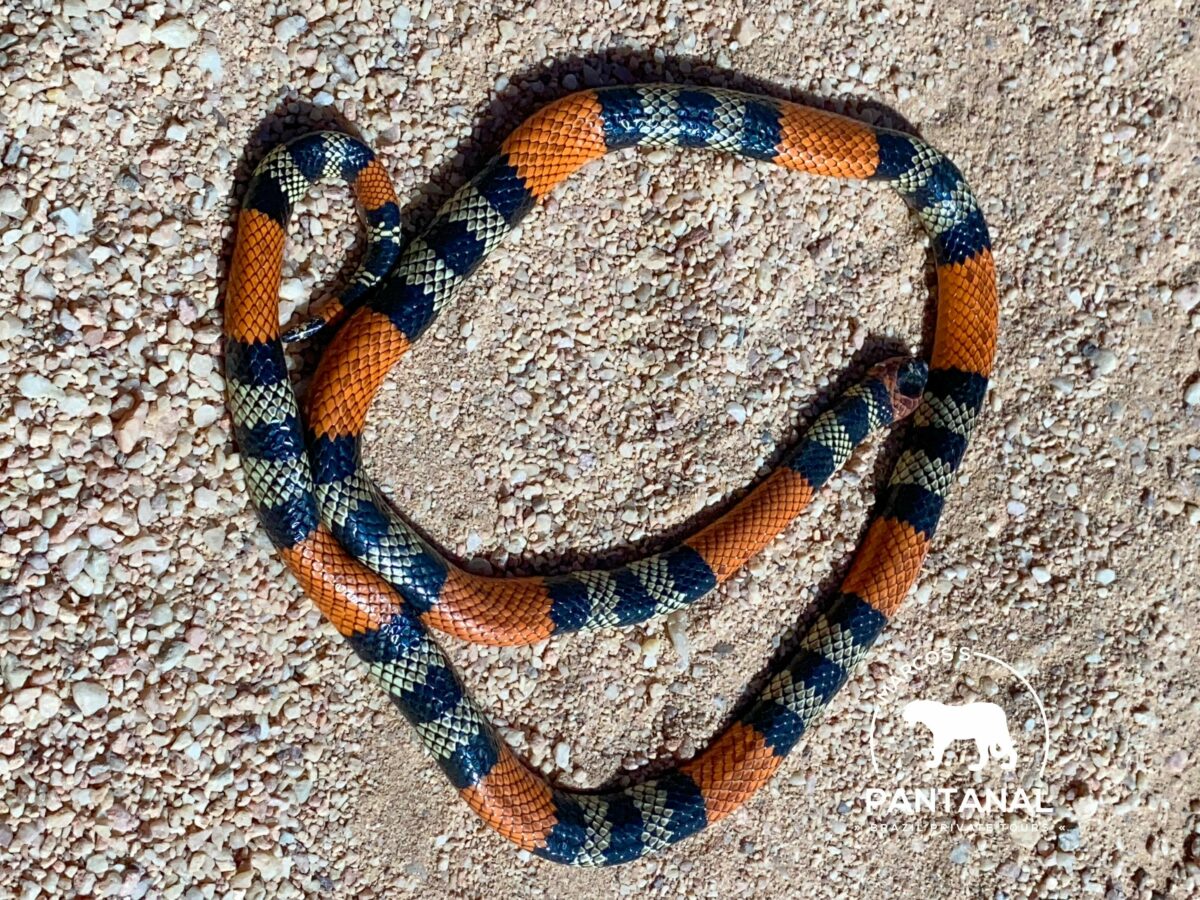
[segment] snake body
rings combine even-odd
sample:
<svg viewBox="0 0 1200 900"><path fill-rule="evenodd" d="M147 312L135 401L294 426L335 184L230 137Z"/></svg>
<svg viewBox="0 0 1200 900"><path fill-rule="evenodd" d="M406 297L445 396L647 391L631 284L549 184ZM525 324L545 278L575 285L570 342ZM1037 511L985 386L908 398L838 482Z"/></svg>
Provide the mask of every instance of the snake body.
<svg viewBox="0 0 1200 900"><path fill-rule="evenodd" d="M580 91L546 106L513 131L490 162L449 200L420 235L401 248L398 205L388 177L368 147L346 136L327 132L307 136L270 152L252 178L239 220L227 294L226 351L230 403L249 494L273 543L312 600L353 646L472 809L503 836L539 856L570 865L603 865L628 861L676 842L730 814L764 785L825 708L903 601L918 574L985 394L994 354L998 317L994 265L982 212L954 164L916 138L778 99L710 88L647 85ZM535 204L580 167L614 149L635 146L709 147L813 174L886 181L914 208L932 243L938 278L937 318L930 363L893 360L878 367L817 420L780 467L719 520L671 549L614 569L552 577L488 578L466 572L443 557L398 516L360 469L360 439L369 407L388 372L471 274ZM776 536L870 432L912 412L912 422L875 516L839 590L751 704L696 757L657 777L626 787L590 792L558 789L525 767L489 725L430 633L430 628L485 644L528 644L567 630L629 625L686 605L709 592ZM332 320L346 319L323 355L313 379L306 417L302 416L288 376L277 316L287 218L311 183L337 176L351 183L368 225L368 252L342 296L292 337L307 336Z"/></svg>

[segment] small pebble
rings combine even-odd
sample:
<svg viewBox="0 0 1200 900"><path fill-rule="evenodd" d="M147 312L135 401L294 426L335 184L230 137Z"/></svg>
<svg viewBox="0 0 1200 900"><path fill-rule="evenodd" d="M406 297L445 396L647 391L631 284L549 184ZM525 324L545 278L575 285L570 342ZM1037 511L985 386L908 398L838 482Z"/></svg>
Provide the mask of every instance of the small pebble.
<svg viewBox="0 0 1200 900"><path fill-rule="evenodd" d="M47 399L60 400L64 398L65 392L44 376L34 373L27 373L18 379L17 388L23 397L33 400L40 400Z"/></svg>
<svg viewBox="0 0 1200 900"><path fill-rule="evenodd" d="M282 44L288 44L308 28L308 20L302 15L291 15L276 23L273 30L276 37Z"/></svg>
<svg viewBox="0 0 1200 900"><path fill-rule="evenodd" d="M555 765L561 770L566 771L570 769L571 761L571 749L569 744L565 742L558 742L554 748L554 755Z"/></svg>
<svg viewBox="0 0 1200 900"><path fill-rule="evenodd" d="M1189 759L1188 753L1182 750L1178 750L1171 754L1166 761L1166 768L1169 773L1173 775L1180 775L1186 770Z"/></svg>
<svg viewBox="0 0 1200 900"><path fill-rule="evenodd" d="M84 716L92 716L104 709L109 704L109 694L104 688L93 682L74 682L71 687L72 699Z"/></svg>
<svg viewBox="0 0 1200 900"><path fill-rule="evenodd" d="M1065 852L1073 852L1079 849L1081 845L1081 832L1078 825L1074 825L1069 828L1058 833L1057 842L1059 849Z"/></svg>
<svg viewBox="0 0 1200 900"><path fill-rule="evenodd" d="M1105 376L1112 373L1117 368L1119 360L1116 354L1112 351L1108 349L1098 349L1092 357L1092 362L1094 366L1096 374L1100 376Z"/></svg>
<svg viewBox="0 0 1200 900"><path fill-rule="evenodd" d="M153 30L152 36L154 40L170 48L179 49L188 47L195 42L199 33L189 25L187 21L181 18L165 20Z"/></svg>
<svg viewBox="0 0 1200 900"><path fill-rule="evenodd" d="M1200 405L1200 375L1196 375L1184 390L1184 402L1190 406Z"/></svg>

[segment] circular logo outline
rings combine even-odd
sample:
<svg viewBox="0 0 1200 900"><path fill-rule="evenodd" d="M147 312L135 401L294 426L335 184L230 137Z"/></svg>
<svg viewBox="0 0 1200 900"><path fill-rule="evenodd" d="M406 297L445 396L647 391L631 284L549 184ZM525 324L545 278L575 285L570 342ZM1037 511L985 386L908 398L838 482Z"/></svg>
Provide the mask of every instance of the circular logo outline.
<svg viewBox="0 0 1200 900"><path fill-rule="evenodd" d="M955 651L964 658L977 657L999 665L1016 678L1030 695L1038 709L1042 724L1044 738L1041 753L1041 763L1039 771L1039 778L1042 783L1046 784L1046 770L1050 754L1051 742L1048 720L1044 705L1039 695L1029 682L1008 663L994 656L975 650L959 647ZM875 736L876 728L879 712L879 705L873 706L868 735L868 744L871 763L874 774L880 777L884 774L877 758Z"/></svg>

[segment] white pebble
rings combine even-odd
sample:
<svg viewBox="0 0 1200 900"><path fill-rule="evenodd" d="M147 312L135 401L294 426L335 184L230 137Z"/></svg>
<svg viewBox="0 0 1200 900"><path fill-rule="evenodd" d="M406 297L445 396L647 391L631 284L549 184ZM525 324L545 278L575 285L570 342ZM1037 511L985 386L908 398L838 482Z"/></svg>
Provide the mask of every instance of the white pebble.
<svg viewBox="0 0 1200 900"><path fill-rule="evenodd" d="M109 696L106 690L94 682L83 681L72 684L72 698L75 704L85 716L93 715L102 709L108 704Z"/></svg>
<svg viewBox="0 0 1200 900"><path fill-rule="evenodd" d="M1106 348L1097 350L1093 356L1092 360L1096 373L1101 376L1108 375L1116 369L1118 364L1118 356L1112 351Z"/></svg>
<svg viewBox="0 0 1200 900"><path fill-rule="evenodd" d="M1175 289L1172 293L1172 299L1181 309L1184 313L1189 313L1200 304L1200 283L1192 283ZM0 213L4 210L0 208Z"/></svg>
<svg viewBox="0 0 1200 900"><path fill-rule="evenodd" d="M559 741L554 748L554 755L555 765L561 770L567 770L570 768L571 756L571 747L566 741Z"/></svg>
<svg viewBox="0 0 1200 900"><path fill-rule="evenodd" d="M1096 798L1089 796L1084 796L1076 799L1072 805L1072 809L1080 822L1085 822L1094 817L1099 810L1100 806L1099 802Z"/></svg>
<svg viewBox="0 0 1200 900"><path fill-rule="evenodd" d="M117 48L121 48L138 44L143 44L151 41L152 33L148 23L138 20L127 20L118 29L114 37L114 42Z"/></svg>
<svg viewBox="0 0 1200 900"><path fill-rule="evenodd" d="M70 80L78 89L82 98L86 102L94 102L110 86L110 80L102 73L94 69L86 68L78 68L70 71Z"/></svg>
<svg viewBox="0 0 1200 900"><path fill-rule="evenodd" d="M277 881L284 877L291 868L290 860L286 861L280 856L274 853L260 851L250 855L250 866L261 876L264 881L271 882Z"/></svg>
<svg viewBox="0 0 1200 900"><path fill-rule="evenodd" d="M299 15L293 15L285 18L274 26L274 35L282 42L287 44L309 27L306 17Z"/></svg>
<svg viewBox="0 0 1200 900"><path fill-rule="evenodd" d="M152 34L153 39L172 49L180 49L188 47L195 42L199 33L182 18L174 18L166 21L155 28Z"/></svg>
<svg viewBox="0 0 1200 900"><path fill-rule="evenodd" d="M210 46L202 49L197 58L197 65L200 70L208 74L214 83L221 83L224 73L222 60L218 49Z"/></svg>
<svg viewBox="0 0 1200 900"><path fill-rule="evenodd" d="M68 416L75 417L82 415L89 407L89 401L84 395L74 391L65 391L62 399L58 401L59 408Z"/></svg>
<svg viewBox="0 0 1200 900"><path fill-rule="evenodd" d="M734 39L743 47L747 46L760 36L761 33L750 19L747 17L740 20L734 34Z"/></svg>
<svg viewBox="0 0 1200 900"><path fill-rule="evenodd" d="M161 248L169 248L177 246L180 242L180 228L177 222L168 219L152 231L149 237L150 243Z"/></svg>
<svg viewBox="0 0 1200 900"><path fill-rule="evenodd" d="M51 217L59 222L61 232L71 236L77 236L81 234L91 226L91 217L82 215L72 207L63 207L51 213Z"/></svg>
<svg viewBox="0 0 1200 900"><path fill-rule="evenodd" d="M406 32L410 26L412 17L411 10L405 6L399 6L393 12L390 19L390 27L395 32Z"/></svg>
<svg viewBox="0 0 1200 900"><path fill-rule="evenodd" d="M690 647L687 629L687 617L685 611L677 611L669 616L666 621L667 632L673 647L679 659L678 667L682 672L690 669Z"/></svg>
<svg viewBox="0 0 1200 900"><path fill-rule="evenodd" d="M193 415L193 422L197 427L204 428L214 424L220 417L220 411L214 404L203 404L196 409Z"/></svg>
<svg viewBox="0 0 1200 900"><path fill-rule="evenodd" d="M12 217L23 215L24 209L22 198L16 189L12 187L0 188L0 214Z"/></svg>
<svg viewBox="0 0 1200 900"><path fill-rule="evenodd" d="M18 378L17 387L22 396L32 400L48 399L59 400L63 399L65 395L64 391L44 376L34 373L28 373Z"/></svg>
<svg viewBox="0 0 1200 900"><path fill-rule="evenodd" d="M643 663L644 667L649 668L654 668L657 664L658 656L662 648L662 642L660 638L656 636L652 636L645 639L641 644L640 648L644 658Z"/></svg>
<svg viewBox="0 0 1200 900"><path fill-rule="evenodd" d="M1191 406L1200 405L1200 376L1196 376L1186 388L1184 394L1184 400L1187 405Z"/></svg>

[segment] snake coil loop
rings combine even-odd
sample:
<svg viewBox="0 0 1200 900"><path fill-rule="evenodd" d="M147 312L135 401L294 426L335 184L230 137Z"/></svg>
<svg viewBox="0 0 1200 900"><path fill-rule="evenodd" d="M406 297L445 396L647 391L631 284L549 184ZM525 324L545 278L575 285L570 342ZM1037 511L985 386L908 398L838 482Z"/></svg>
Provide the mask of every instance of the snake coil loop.
<svg viewBox="0 0 1200 900"><path fill-rule="evenodd" d="M916 579L984 397L995 349L998 315L994 265L983 214L954 164L922 140L782 100L717 89L662 84L589 90L567 96L535 113L505 140L498 155L448 201L425 231L401 250L398 203L384 168L364 144L335 132L309 135L271 152L255 172L240 215L226 305L226 361L231 409L250 495L269 536L313 602L356 650L472 809L506 838L542 857L575 866L625 862L676 842L731 813L763 786L822 713L900 605ZM782 465L717 522L664 552L613 569L552 577L493 579L470 574L447 561L397 516L360 469L359 444L369 406L388 372L472 273L533 206L573 172L612 149L634 146L708 147L818 175L886 181L915 209L932 242L938 273L937 322L930 363L894 359L879 366L816 421ZM730 576L785 528L871 431L911 413L913 420L877 512L839 590L755 700L699 755L662 775L625 788L586 793L555 788L524 766L494 732L430 634L430 628L483 644L528 644L564 631L630 625L694 602ZM345 318L314 375L307 418L303 419L287 373L278 319L278 297L288 216L313 182L339 176L352 184L368 226L368 251L344 293L287 339L300 339Z"/></svg>

